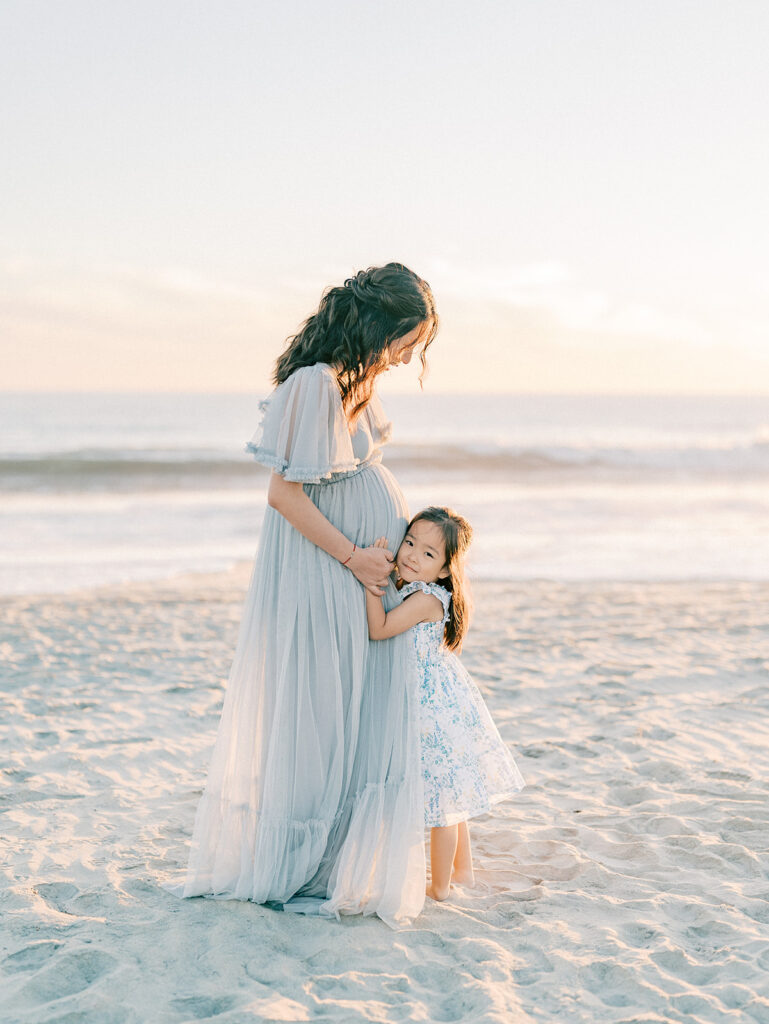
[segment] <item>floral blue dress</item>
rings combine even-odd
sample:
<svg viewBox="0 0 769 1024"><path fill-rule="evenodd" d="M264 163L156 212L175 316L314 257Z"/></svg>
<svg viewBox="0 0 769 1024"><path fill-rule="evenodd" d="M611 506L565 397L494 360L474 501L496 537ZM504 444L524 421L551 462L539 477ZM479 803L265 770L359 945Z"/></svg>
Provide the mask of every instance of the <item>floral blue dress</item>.
<svg viewBox="0 0 769 1024"><path fill-rule="evenodd" d="M418 623L412 630L418 668L421 742L425 805L424 825L428 827L448 826L489 812L490 806L525 788L524 779L494 723L478 688L456 655L443 644L444 627L448 619L451 593L439 584L414 581L404 586L399 592L403 599L418 590L438 597L445 609L441 621Z"/></svg>

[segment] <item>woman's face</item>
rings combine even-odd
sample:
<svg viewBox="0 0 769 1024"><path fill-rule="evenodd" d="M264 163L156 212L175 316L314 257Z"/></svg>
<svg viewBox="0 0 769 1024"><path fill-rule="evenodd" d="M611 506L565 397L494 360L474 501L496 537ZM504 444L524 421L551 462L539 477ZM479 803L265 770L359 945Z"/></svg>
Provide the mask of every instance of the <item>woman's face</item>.
<svg viewBox="0 0 769 1024"><path fill-rule="evenodd" d="M419 342L421 336L426 328L426 324L422 323L407 334L391 342L388 347L389 365L394 366L401 364L409 364L413 353Z"/></svg>

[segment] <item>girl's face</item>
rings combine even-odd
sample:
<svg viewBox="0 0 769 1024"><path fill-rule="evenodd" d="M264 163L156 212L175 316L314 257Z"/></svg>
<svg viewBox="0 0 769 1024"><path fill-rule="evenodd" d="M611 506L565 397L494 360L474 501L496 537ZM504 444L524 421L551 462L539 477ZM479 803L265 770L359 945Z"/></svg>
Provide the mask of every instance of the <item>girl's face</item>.
<svg viewBox="0 0 769 1024"><path fill-rule="evenodd" d="M407 533L396 555L396 565L401 578L407 583L417 580L428 583L436 581L447 574L445 543L442 531L437 524L426 520L417 520Z"/></svg>
<svg viewBox="0 0 769 1024"><path fill-rule="evenodd" d="M427 324L422 323L407 334L391 342L388 348L389 364L391 367L401 364L408 364L424 330Z"/></svg>

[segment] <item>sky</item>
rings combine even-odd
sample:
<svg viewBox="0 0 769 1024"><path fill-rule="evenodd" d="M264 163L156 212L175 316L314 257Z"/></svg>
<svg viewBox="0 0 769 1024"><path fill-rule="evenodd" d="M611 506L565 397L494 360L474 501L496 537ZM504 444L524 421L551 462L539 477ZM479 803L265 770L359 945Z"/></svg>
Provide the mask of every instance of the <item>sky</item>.
<svg viewBox="0 0 769 1024"><path fill-rule="evenodd" d="M363 267L401 260L431 284L441 319L426 386L439 391L769 394L769 203L765 184L769 179L769 6L762 0L560 0L326 2L5 0L0 7L0 189L0 390L265 390L275 357L329 287ZM415 390L416 371L401 367L386 383L391 390Z"/></svg>

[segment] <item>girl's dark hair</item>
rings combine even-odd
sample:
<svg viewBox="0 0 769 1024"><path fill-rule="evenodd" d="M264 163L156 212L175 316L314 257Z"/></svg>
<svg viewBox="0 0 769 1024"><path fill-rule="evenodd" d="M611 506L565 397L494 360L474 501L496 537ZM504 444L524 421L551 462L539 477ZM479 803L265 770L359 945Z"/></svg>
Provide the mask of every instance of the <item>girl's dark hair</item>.
<svg viewBox="0 0 769 1024"><path fill-rule="evenodd" d="M451 592L452 597L449 608L449 615L444 632L444 642L450 650L461 651L462 643L468 628L471 609L470 593L464 570L464 558L472 539L472 529L468 521L450 508L430 506L413 517L407 528L407 533L417 521L423 520L440 526L444 539L446 560L446 576L440 578L440 583Z"/></svg>
<svg viewBox="0 0 769 1024"><path fill-rule="evenodd" d="M343 405L350 420L354 420L370 399L375 377L389 366L386 350L389 344L425 323L425 331L420 338L422 371L419 379L421 384L427 368L425 352L435 337L439 324L432 293L428 284L401 263L391 262L381 267L371 267L347 279L342 286L331 286L324 291L317 311L305 321L298 333L287 339L287 347L277 359L273 379L275 385L282 383L298 368L322 362L341 367L337 374Z"/></svg>

